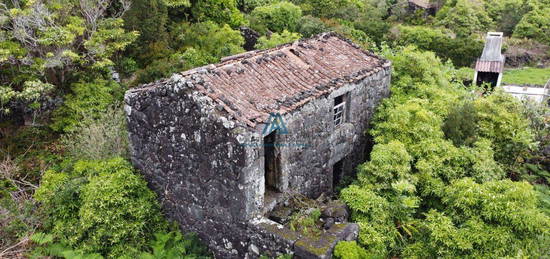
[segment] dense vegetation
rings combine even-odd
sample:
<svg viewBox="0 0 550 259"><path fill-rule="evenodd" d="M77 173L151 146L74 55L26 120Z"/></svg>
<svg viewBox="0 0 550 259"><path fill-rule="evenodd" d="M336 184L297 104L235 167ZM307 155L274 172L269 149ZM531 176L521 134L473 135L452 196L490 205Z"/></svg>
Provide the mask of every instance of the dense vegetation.
<svg viewBox="0 0 550 259"><path fill-rule="evenodd" d="M459 83L453 83L453 69L441 63L432 53L420 52L410 47L395 51L387 50L386 55L394 63L394 76L392 86L392 95L377 112L375 125L371 132L376 142L369 161L358 168L358 180L341 192L341 197L353 211L352 218L360 224L361 230L358 243L343 243L336 249L341 258L363 258L352 254L387 257L395 256L428 258L433 256L471 258L518 256L538 257L548 253L550 218L543 210L549 208L538 201L540 196L547 195L548 191L539 193L529 182L512 180L525 180L537 170L524 170L524 168L538 166L525 162L532 158L531 150L536 150L536 136L549 133L547 128L540 132L530 126L532 122L525 116L526 108L514 98L501 92L496 92L489 96L483 96ZM539 179L549 175L544 173L535 178Z"/></svg>
<svg viewBox="0 0 550 259"><path fill-rule="evenodd" d="M174 72L216 62L222 57L245 52L245 40L238 29L248 27L260 33L255 49L267 48L327 31L335 31L392 60L394 65L392 95L377 112L375 126L371 133L376 143L369 161L358 168L358 179L340 193L353 211L353 219L362 226L359 242L341 242L334 254L342 258L389 257L433 257L536 256L548 253L548 217L550 210L548 159L541 150L549 142L547 124L539 107L521 104L502 93L483 96L461 83L471 78L469 68L483 49L483 36L487 30L502 30L507 37L550 45L550 2L546 0L434 0L441 9L434 17L421 10L409 12L407 0L75 0L0 0L0 258L28 255L67 257L120 257L163 258L208 256L208 252L191 236L184 234L164 219L155 197L129 163L124 115L121 106L124 91L131 87L167 76ZM511 72L504 78L514 78L514 83L529 83L543 80L516 76ZM539 69L537 75L546 74L548 69Z"/></svg>

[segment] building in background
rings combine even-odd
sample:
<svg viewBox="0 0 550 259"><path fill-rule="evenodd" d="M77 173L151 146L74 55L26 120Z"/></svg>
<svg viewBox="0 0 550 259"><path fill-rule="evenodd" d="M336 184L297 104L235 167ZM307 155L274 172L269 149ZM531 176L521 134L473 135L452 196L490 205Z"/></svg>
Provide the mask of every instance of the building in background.
<svg viewBox="0 0 550 259"><path fill-rule="evenodd" d="M496 87L500 86L502 79L505 61L505 56L501 52L503 40L503 32L488 32L487 35L485 44L482 55L476 62L475 68L474 83L480 85L484 83L488 83L491 85L491 89L486 89L490 91Z"/></svg>

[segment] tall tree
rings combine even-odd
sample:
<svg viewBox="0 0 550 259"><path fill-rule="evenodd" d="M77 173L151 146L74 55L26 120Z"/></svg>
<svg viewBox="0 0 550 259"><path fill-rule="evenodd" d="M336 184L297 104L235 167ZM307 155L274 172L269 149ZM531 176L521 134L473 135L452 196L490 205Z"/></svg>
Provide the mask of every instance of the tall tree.
<svg viewBox="0 0 550 259"><path fill-rule="evenodd" d="M456 33L460 37L469 35L476 32L484 32L492 26L492 21L481 2L470 0L458 0L453 4L454 1L447 2L437 15L438 24L450 29Z"/></svg>
<svg viewBox="0 0 550 259"><path fill-rule="evenodd" d="M29 1L14 0L12 6L0 3L0 64L0 104L4 113L9 112L9 107L13 107L22 102L39 105L39 99L47 92L57 87L64 87L70 78L72 69L78 68L82 71L88 69L104 69L113 65L112 56L122 50L137 37L137 32L126 32L123 28L123 21L120 17L130 8L130 0L72 0L68 1L58 0L47 1L43 0Z"/></svg>

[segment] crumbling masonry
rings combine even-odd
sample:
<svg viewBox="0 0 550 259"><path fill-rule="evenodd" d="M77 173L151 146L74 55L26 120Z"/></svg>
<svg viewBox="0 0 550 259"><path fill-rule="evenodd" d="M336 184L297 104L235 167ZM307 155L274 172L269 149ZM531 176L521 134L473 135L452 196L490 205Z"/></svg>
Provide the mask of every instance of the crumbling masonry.
<svg viewBox="0 0 550 259"><path fill-rule="evenodd" d="M328 258L336 241L356 238L358 229L355 224L336 224L326 231L323 240L308 240L307 236L290 230L266 217L267 213L287 197L298 194L312 198L331 192L338 181L352 175L356 166L365 160L367 141L365 134L372 116L381 99L389 95L390 62L361 49L349 41L334 33L326 33L315 37L267 50L253 51L223 59L221 63L175 74L170 78L130 90L126 93L125 100L132 151L132 160L158 195L167 216L180 224L184 230L196 232L218 258L255 258L261 255L275 256L287 252L305 258ZM316 249L326 245L327 250Z"/></svg>

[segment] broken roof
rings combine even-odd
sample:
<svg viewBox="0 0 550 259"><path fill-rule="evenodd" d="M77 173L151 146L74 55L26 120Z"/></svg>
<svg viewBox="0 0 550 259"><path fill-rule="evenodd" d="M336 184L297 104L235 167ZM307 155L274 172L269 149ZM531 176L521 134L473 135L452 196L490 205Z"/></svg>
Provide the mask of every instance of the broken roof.
<svg viewBox="0 0 550 259"><path fill-rule="evenodd" d="M357 81L390 66L390 62L380 58L369 52L364 50L335 33L326 33L314 37L283 45L267 50L253 51L225 58L220 63L194 69L179 74L186 80L192 81L197 90L211 98L226 111L238 120L252 127L267 120L270 113L275 112L283 114L296 109L304 104L345 84ZM159 87L164 81L158 81L141 88Z"/></svg>

